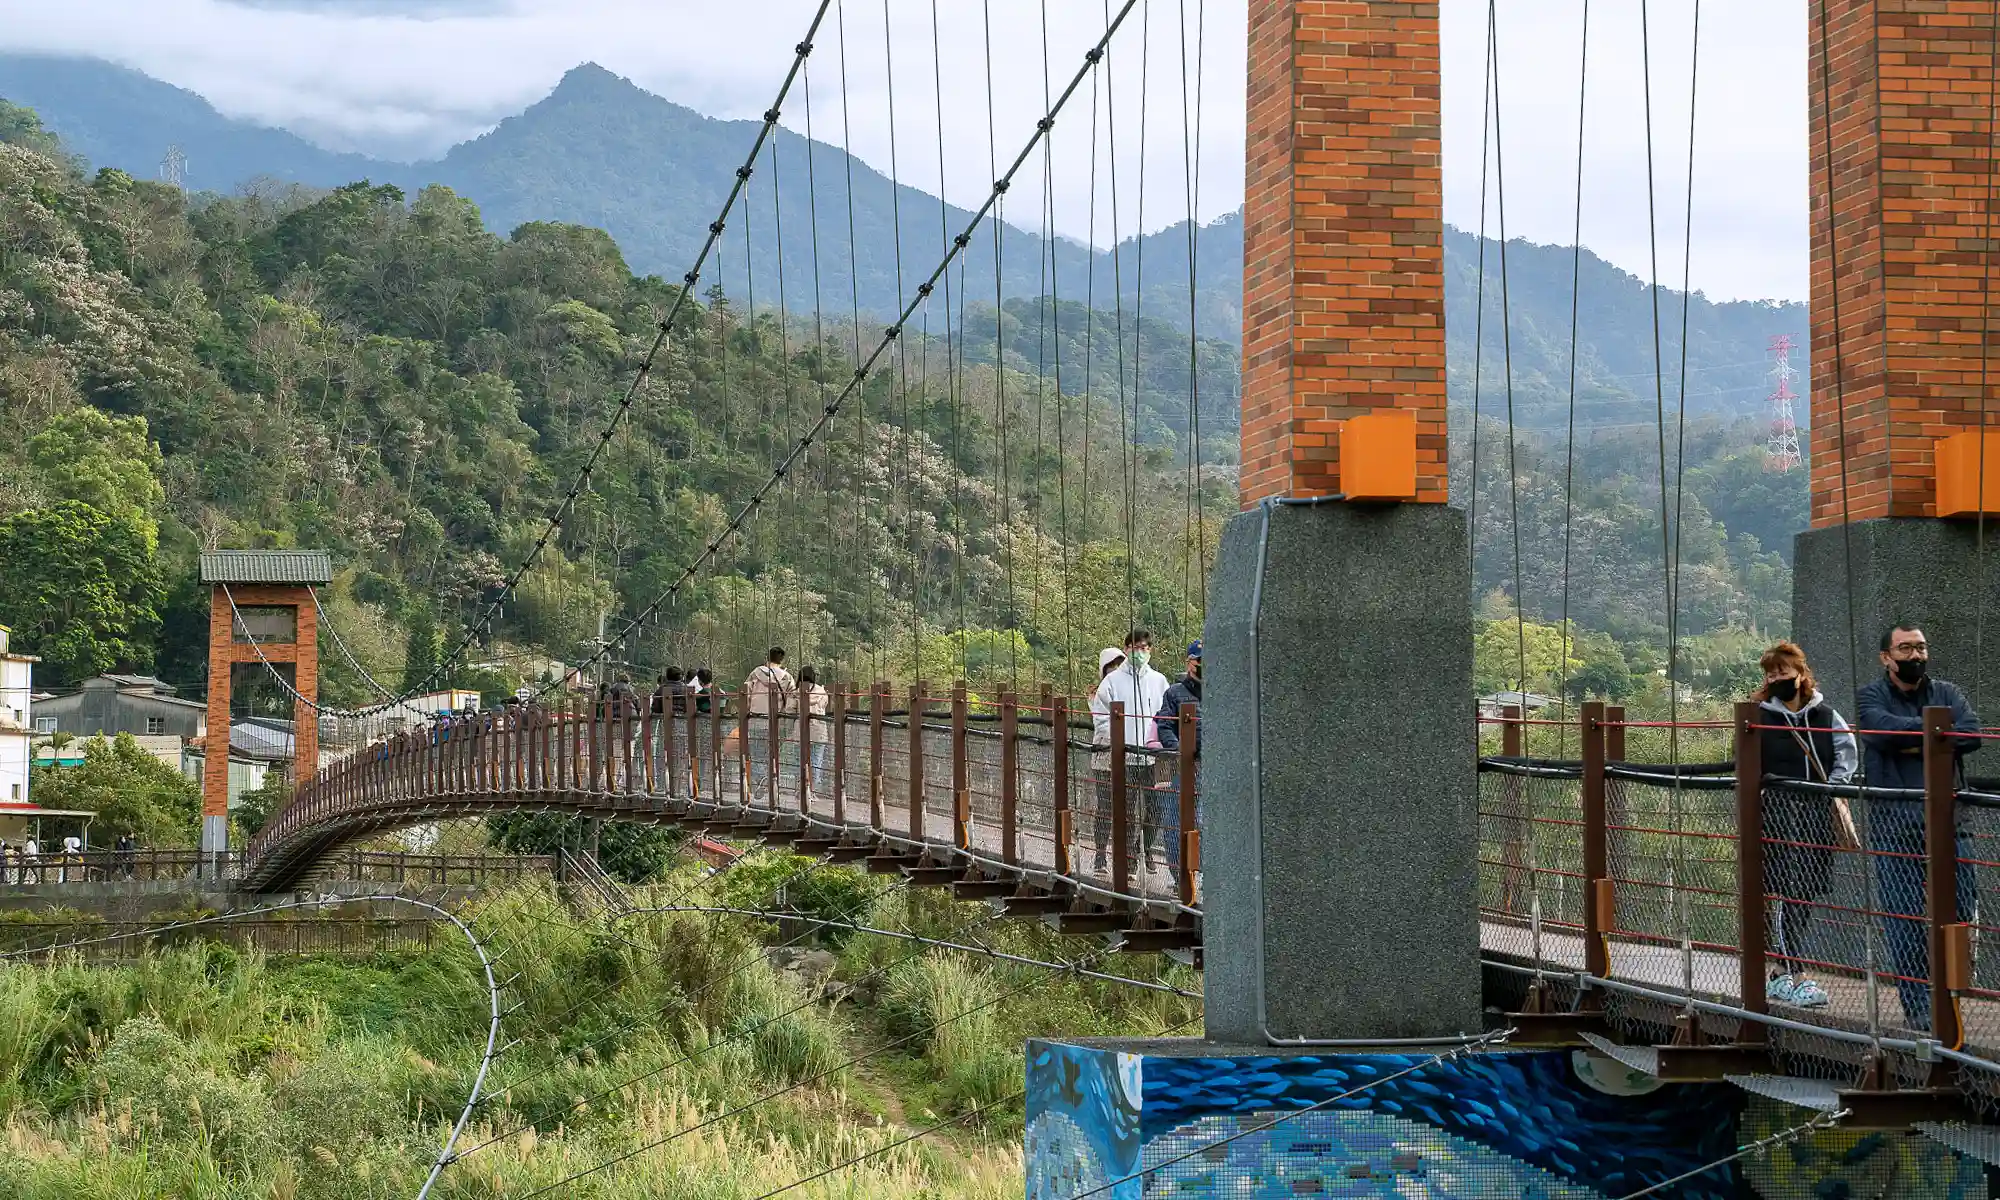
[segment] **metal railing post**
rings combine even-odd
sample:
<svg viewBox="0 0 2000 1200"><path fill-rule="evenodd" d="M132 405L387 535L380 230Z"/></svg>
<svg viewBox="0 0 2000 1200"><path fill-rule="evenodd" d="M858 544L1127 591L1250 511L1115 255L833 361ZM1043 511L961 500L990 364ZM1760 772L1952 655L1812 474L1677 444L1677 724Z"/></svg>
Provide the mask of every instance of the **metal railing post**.
<svg viewBox="0 0 2000 1200"><path fill-rule="evenodd" d="M1516 890L1525 869L1527 839L1533 836L1531 814L1525 810L1529 791L1523 778L1504 774L1500 781L1504 798L1505 829L1501 855L1501 910L1510 913L1516 911ZM1506 705L1501 709L1503 757L1520 758L1523 751L1522 706ZM1536 881L1530 880L1529 885L1531 893ZM1533 907L1531 895L1529 909Z"/></svg>
<svg viewBox="0 0 2000 1200"><path fill-rule="evenodd" d="M1614 916L1614 897L1609 877L1606 790L1606 716L1604 703L1593 701L1582 706L1582 782L1581 786L1584 893L1583 902L1585 935L1584 964L1586 973L1600 977L1608 977L1610 962L1607 935Z"/></svg>
<svg viewBox="0 0 2000 1200"><path fill-rule="evenodd" d="M923 724L925 701L920 682L911 685L909 700L908 730L909 736L908 744L910 813L909 826L911 838L921 840L924 833L924 788L925 766Z"/></svg>
<svg viewBox="0 0 2000 1200"><path fill-rule="evenodd" d="M1004 691L1001 696L1001 792L1000 813L1002 861L1010 865L1018 863L1018 839L1017 835L1018 795L1017 773L1018 761L1018 698L1013 691Z"/></svg>
<svg viewBox="0 0 2000 1200"><path fill-rule="evenodd" d="M1181 847L1178 889L1180 902L1189 905L1195 904L1200 842L1200 833L1196 819L1198 776L1197 761L1199 704L1182 703L1178 711L1178 831Z"/></svg>
<svg viewBox="0 0 2000 1200"><path fill-rule="evenodd" d="M1125 733L1125 705L1121 700L1109 704L1110 746L1111 831L1114 844L1112 859L1112 887L1115 892L1125 894L1129 892L1130 874L1130 856L1128 844L1130 814L1126 789Z"/></svg>
<svg viewBox="0 0 2000 1200"><path fill-rule="evenodd" d="M1763 831L1762 734L1755 728L1759 704L1754 701L1740 701L1734 705L1737 823L1740 1001L1746 1010L1760 1015L1769 1011L1766 987L1767 917ZM1766 1038L1769 1030L1761 1021L1742 1022L1737 1035L1738 1042L1759 1042Z"/></svg>
<svg viewBox="0 0 2000 1200"><path fill-rule="evenodd" d="M1952 928L1963 920L1957 908L1956 792L1954 782L1956 755L1952 709L1933 705L1923 709L1923 765L1928 934L1933 1033L1944 1046L1957 1048L1962 1040L1961 1021L1946 969Z"/></svg>
<svg viewBox="0 0 2000 1200"><path fill-rule="evenodd" d="M954 844L967 851L971 848L971 812L969 787L967 683L961 679L954 682L951 700L951 741Z"/></svg>

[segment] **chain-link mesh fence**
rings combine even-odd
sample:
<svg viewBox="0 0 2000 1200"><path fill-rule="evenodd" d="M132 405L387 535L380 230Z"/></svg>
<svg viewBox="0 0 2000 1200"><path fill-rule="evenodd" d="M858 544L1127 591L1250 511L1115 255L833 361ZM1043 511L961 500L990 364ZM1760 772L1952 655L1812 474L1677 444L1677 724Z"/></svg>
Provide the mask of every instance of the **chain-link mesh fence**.
<svg viewBox="0 0 2000 1200"><path fill-rule="evenodd" d="M1621 767L1608 768L1605 781L1609 872L1613 901L1607 924L1611 977L1685 994L1733 998L1738 990L1738 881L1733 779Z"/></svg>
<svg viewBox="0 0 2000 1200"><path fill-rule="evenodd" d="M1585 887L1582 834L1581 771L1576 765L1494 759L1482 761L1478 778L1478 842L1482 943L1488 951L1508 954L1525 961L1575 970L1581 968Z"/></svg>

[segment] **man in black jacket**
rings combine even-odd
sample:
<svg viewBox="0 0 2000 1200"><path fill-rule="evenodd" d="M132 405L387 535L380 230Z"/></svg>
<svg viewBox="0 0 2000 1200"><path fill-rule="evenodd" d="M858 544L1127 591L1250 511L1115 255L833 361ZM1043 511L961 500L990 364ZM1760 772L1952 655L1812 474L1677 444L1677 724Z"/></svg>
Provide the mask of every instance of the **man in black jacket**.
<svg viewBox="0 0 2000 1200"><path fill-rule="evenodd" d="M1954 684L1929 676L1928 643L1921 629L1900 623L1883 633L1879 654L1884 676L1857 689L1857 721L1864 750L1866 784L1871 788L1922 790L1924 784L1923 709L1933 706L1950 707L1956 732L1977 734L1981 724L1966 695ZM1929 934L1926 922L1925 816L1921 798L1870 797L1868 835L1876 870L1885 935L1906 1020L1913 1030L1928 1031L1931 1026ZM1972 921L1976 903L1976 871L1965 865L1956 872L1956 921ZM1956 855L1962 862L1973 857L1973 847L1961 821L1956 830ZM1961 738L1953 746L1962 772L1962 756L1979 748L1978 739Z"/></svg>
<svg viewBox="0 0 2000 1200"><path fill-rule="evenodd" d="M1165 810L1157 819L1161 829L1175 831L1176 835L1168 838L1167 857L1169 874L1178 878L1183 839L1178 835L1180 822L1178 754L1180 748L1179 715L1183 705L1192 704L1198 707L1201 700L1201 642L1197 640L1188 645L1186 671L1182 679L1168 688L1156 718L1158 741L1164 753L1156 774L1175 782L1166 789L1152 794L1162 796ZM1196 723L1194 752L1197 783L1194 789L1199 804L1200 727Z"/></svg>

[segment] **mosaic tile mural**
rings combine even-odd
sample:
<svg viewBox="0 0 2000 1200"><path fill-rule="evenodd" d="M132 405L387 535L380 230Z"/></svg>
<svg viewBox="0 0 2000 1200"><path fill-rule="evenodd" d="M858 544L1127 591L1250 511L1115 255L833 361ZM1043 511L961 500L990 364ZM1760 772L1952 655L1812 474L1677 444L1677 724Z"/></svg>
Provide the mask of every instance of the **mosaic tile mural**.
<svg viewBox="0 0 2000 1200"><path fill-rule="evenodd" d="M1028 1044L1027 1200L1150 1200L1155 1197L1380 1197L1405 1200L1613 1200L1722 1158L1743 1143L1797 1124L1810 1114L1723 1084L1666 1084L1584 1051L1500 1051L1471 1055L1390 1078L1429 1059L1427 1055L1356 1054L1241 1058L1150 1056L1036 1040ZM1664 1195L1691 1200L1966 1200L1997 1195L1986 1166L1918 1133L1869 1133L1831 1130L1676 1185ZM1285 1113L1298 1114L1269 1129L1260 1128Z"/></svg>

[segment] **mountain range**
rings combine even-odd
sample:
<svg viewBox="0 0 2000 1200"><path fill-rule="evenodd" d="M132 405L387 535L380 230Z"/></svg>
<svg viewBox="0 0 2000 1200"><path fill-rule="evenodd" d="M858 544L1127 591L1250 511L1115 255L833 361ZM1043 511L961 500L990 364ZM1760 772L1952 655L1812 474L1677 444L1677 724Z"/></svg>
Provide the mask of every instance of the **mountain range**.
<svg viewBox="0 0 2000 1200"><path fill-rule="evenodd" d="M290 183L320 190L364 179L412 192L439 183L476 202L488 227L503 235L529 221L560 221L602 228L614 237L634 271L676 279L688 269L756 131L755 121L714 119L657 96L592 63L576 67L541 101L433 161L410 163L328 151L293 133L227 117L194 93L101 60L0 53L0 97L30 107L86 163L155 178L175 147L186 188L220 193ZM1786 333L1799 345L1792 364L1804 373L1805 306L1775 302L1713 303L1696 293L1687 314L1688 352L1682 376L1680 293L1661 289L1658 343L1647 284L1590 253L1517 241L1508 245L1505 335L1498 245L1450 228L1446 237L1447 319L1454 409L1504 416L1510 399L1519 425L1559 428L1570 408L1571 270L1579 279L1575 394L1580 425L1595 429L1651 425L1658 409L1674 411L1685 376L1689 418L1720 422L1757 414L1770 388L1769 340ZM824 296L829 312L848 300L874 321L893 315L972 216L829 145L779 129L702 280L740 299L773 306L780 292L794 312L808 311L823 280L854 281L851 297ZM1115 254L1054 238L1052 279L1045 269L1049 246L1035 230L1003 226L999 294L1010 311L1026 301L1032 331L1035 298L1052 291L1065 312L1087 298L1101 311L1123 304L1127 322L1214 339L1197 353L1215 420L1233 426L1234 386L1206 378L1234 359L1241 325L1242 225L1239 211L1190 232L1185 223L1120 243ZM991 220L979 228L943 284L973 337L968 354L991 357L993 318L995 248ZM1009 359L1037 351L1009 333ZM1194 297L1189 298L1189 241L1195 242Z"/></svg>

